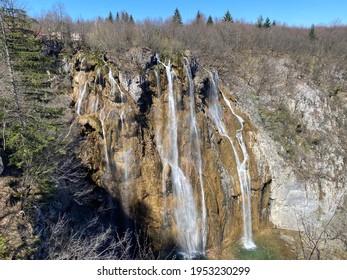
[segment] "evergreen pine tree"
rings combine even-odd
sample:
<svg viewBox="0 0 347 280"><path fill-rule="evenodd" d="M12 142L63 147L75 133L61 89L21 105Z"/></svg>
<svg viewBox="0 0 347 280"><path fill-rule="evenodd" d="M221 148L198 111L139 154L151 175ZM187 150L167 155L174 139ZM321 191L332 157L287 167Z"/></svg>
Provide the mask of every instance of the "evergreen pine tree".
<svg viewBox="0 0 347 280"><path fill-rule="evenodd" d="M267 17L263 25L263 27L267 28L271 27L271 22L269 18L270 17Z"/></svg>
<svg viewBox="0 0 347 280"><path fill-rule="evenodd" d="M263 19L262 15L260 15L257 20L256 26L260 28L263 27Z"/></svg>
<svg viewBox="0 0 347 280"><path fill-rule="evenodd" d="M276 24L277 24L275 20L273 20L272 25L272 26L276 26Z"/></svg>
<svg viewBox="0 0 347 280"><path fill-rule="evenodd" d="M214 24L211 14L208 18L207 23L209 25L213 25Z"/></svg>
<svg viewBox="0 0 347 280"><path fill-rule="evenodd" d="M50 88L50 75L57 75L57 63L55 55L51 56L49 52L43 48L43 43L49 43L36 38L30 26L35 21L28 17L25 11L8 6L6 1L0 9L0 46L4 46L8 67L7 73L2 74L14 90L13 96L10 100L8 94L0 95L0 103L6 105L6 111L16 111L19 106L20 112L17 116L13 114L0 117L0 122L6 124L6 132L3 136L6 140L8 149L6 152L12 166L18 168L18 171L31 176L30 187L40 187L42 194L50 191L54 184L51 180L55 168L46 159L54 154L53 143L55 143L57 127L54 121L60 116L62 109L55 106L49 107L54 96ZM55 41L54 45L59 43Z"/></svg>
<svg viewBox="0 0 347 280"><path fill-rule="evenodd" d="M173 18L172 19L173 23L180 25L181 25L183 24L182 19L182 18L178 9L177 7L174 12Z"/></svg>
<svg viewBox="0 0 347 280"><path fill-rule="evenodd" d="M200 23L202 20L202 15L199 10L196 15L195 21L196 23Z"/></svg>
<svg viewBox="0 0 347 280"><path fill-rule="evenodd" d="M108 21L112 23L113 21L113 15L111 11L110 11L108 16L107 19Z"/></svg>
<svg viewBox="0 0 347 280"><path fill-rule="evenodd" d="M127 23L129 22L129 16L128 12L122 12L121 15L121 21Z"/></svg>
<svg viewBox="0 0 347 280"><path fill-rule="evenodd" d="M118 12L116 13L116 17L115 21L118 22L120 21L120 17Z"/></svg>
<svg viewBox="0 0 347 280"><path fill-rule="evenodd" d="M223 19L224 22L234 22L234 21L229 11L229 9L224 16Z"/></svg>
<svg viewBox="0 0 347 280"><path fill-rule="evenodd" d="M129 19L129 23L132 24L134 24L135 23L132 15L130 15Z"/></svg>

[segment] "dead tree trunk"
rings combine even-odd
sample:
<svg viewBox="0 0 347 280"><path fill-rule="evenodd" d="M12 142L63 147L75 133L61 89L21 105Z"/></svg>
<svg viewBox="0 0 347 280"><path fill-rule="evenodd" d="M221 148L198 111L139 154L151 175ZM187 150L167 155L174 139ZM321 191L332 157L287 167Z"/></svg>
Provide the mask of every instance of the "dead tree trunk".
<svg viewBox="0 0 347 280"><path fill-rule="evenodd" d="M12 94L15 104L15 110L20 122L21 126L24 128L25 124L20 104L19 102L18 93L15 80L14 74L11 57L10 54L8 44L8 39L4 21L3 13L3 9L1 10L0 11L0 26L3 39L4 47L4 53L6 61L7 69L10 81L11 94Z"/></svg>

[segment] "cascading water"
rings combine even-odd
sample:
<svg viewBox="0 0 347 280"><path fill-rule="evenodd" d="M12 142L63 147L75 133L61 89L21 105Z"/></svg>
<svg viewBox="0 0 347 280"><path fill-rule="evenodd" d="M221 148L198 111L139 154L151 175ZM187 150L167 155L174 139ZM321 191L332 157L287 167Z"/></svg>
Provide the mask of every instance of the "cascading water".
<svg viewBox="0 0 347 280"><path fill-rule="evenodd" d="M200 237L197 220L198 220L198 215L194 198L192 186L180 167L179 164L178 139L178 129L176 107L176 102L174 94L173 84L170 61L168 65L162 64L166 70L169 94L168 92L168 120L167 129L169 140L167 151L163 145L162 157L165 159L163 161L170 165L171 169L171 179L173 191L176 200L175 213L175 219L177 224L178 234L178 243L182 251L181 253L183 257L191 259L198 255L202 254L201 250L199 249Z"/></svg>
<svg viewBox="0 0 347 280"><path fill-rule="evenodd" d="M164 154L164 150L162 140L162 132L163 128L161 124L157 124L156 127L155 136L156 146L163 166L163 170L167 170L166 169L168 165L168 162ZM166 183L166 178L164 172L162 174L162 190L164 202L163 209L163 223L164 227L168 227L167 214L167 199L166 192L167 194ZM155 108L155 119L160 121L162 112L162 107L161 102L158 102ZM157 94L159 101L161 96L160 80L158 72L154 69L155 78L156 76Z"/></svg>
<svg viewBox="0 0 347 280"><path fill-rule="evenodd" d="M121 89L117 82L115 80L113 76L112 70L110 66L109 69L109 74L108 76L111 87L111 94L116 94L116 88L117 88L120 94L122 104L123 103L126 101L126 97L124 93Z"/></svg>
<svg viewBox="0 0 347 280"><path fill-rule="evenodd" d="M122 200L124 207L125 212L129 215L129 206L130 198L129 187L129 183L131 168L132 164L134 164L132 156L132 149L127 142L122 142L122 154L119 159L121 164L123 168L123 175L122 196ZM118 104L119 110L120 123L121 127L120 127L118 132L121 136L126 129L125 127L126 113L126 108L130 109L132 108L128 108L126 103L127 99L125 93L121 89L119 85L114 78L111 67L109 67L108 79L111 86L111 95L117 95L117 91L120 95L120 100L121 104Z"/></svg>
<svg viewBox="0 0 347 280"><path fill-rule="evenodd" d="M111 113L109 112L106 117L105 110L105 108L102 108L101 112L100 110L99 119L101 124L103 135L104 148L104 152L106 167L107 169L105 170L109 171L110 167L110 163L109 159L107 143L106 133L105 126L105 121L108 116Z"/></svg>
<svg viewBox="0 0 347 280"><path fill-rule="evenodd" d="M224 101L232 113L236 118L240 124L240 128L236 132L236 136L243 155L243 161L241 162L236 150L233 142L226 130L222 118L222 110L218 98L218 78L217 73L210 73L210 80L211 88L209 100L209 114L216 126L220 135L226 137L230 143L236 160L238 177L239 180L242 198L243 223L244 227L243 240L244 247L247 249L252 249L256 247L252 238L252 228L251 205L251 182L248 165L249 156L248 155L245 143L242 136L244 120L234 112L230 102L222 92L222 96Z"/></svg>
<svg viewBox="0 0 347 280"><path fill-rule="evenodd" d="M184 66L188 80L189 84L189 104L190 114L189 118L190 122L190 134L188 148L192 155L197 167L200 186L201 196L201 228L202 248L202 252L205 253L206 247L207 223L204 188L202 176L202 163L200 143L200 134L198 124L196 120L195 107L194 87L191 72L187 58L184 57Z"/></svg>
<svg viewBox="0 0 347 280"><path fill-rule="evenodd" d="M223 98L228 107L232 113L237 119L240 124L240 129L236 131L236 136L243 155L243 160L239 166L238 164L238 172L240 180L242 199L243 216L244 230L244 235L243 239L245 248L250 249L255 248L255 245L252 239L252 229L251 206L251 181L248 164L249 162L249 157L243 137L242 132L243 132L244 124L243 126L244 120L240 116L235 113L231 105L229 100L225 97L223 93L222 94Z"/></svg>
<svg viewBox="0 0 347 280"><path fill-rule="evenodd" d="M77 108L76 113L79 115L81 115L81 110L83 102L84 97L86 93L88 84L88 82L87 80L84 84L84 85L82 89L79 93L78 99L77 102Z"/></svg>
<svg viewBox="0 0 347 280"><path fill-rule="evenodd" d="M101 72L100 68L97 68L96 72L96 76L94 82L94 92L96 96L94 101L95 101L92 105L90 111L96 113L98 112L99 101L99 97L98 93L97 86L100 82L101 80Z"/></svg>

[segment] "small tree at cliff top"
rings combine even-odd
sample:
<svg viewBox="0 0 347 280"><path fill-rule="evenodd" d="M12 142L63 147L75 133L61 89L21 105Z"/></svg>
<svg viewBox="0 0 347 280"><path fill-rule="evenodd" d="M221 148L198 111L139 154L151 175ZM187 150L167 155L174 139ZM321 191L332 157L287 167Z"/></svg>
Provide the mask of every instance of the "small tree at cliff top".
<svg viewBox="0 0 347 280"><path fill-rule="evenodd" d="M260 15L257 20L256 26L260 28L263 26L263 19L262 15Z"/></svg>
<svg viewBox="0 0 347 280"><path fill-rule="evenodd" d="M270 17L267 17L263 25L263 27L267 28L271 27L271 22L269 18Z"/></svg>
<svg viewBox="0 0 347 280"><path fill-rule="evenodd" d="M129 18L129 23L132 24L136 23L134 21L134 19L132 15L131 14Z"/></svg>
<svg viewBox="0 0 347 280"><path fill-rule="evenodd" d="M107 19L109 22L113 22L113 15L111 11L110 11L108 16Z"/></svg>
<svg viewBox="0 0 347 280"><path fill-rule="evenodd" d="M211 14L208 18L207 23L209 25L213 25L214 24Z"/></svg>
<svg viewBox="0 0 347 280"><path fill-rule="evenodd" d="M173 18L172 19L173 23L180 25L181 25L183 24L182 19L182 18L178 9L177 7L174 12Z"/></svg>
<svg viewBox="0 0 347 280"><path fill-rule="evenodd" d="M203 16L200 11L198 11L195 19L195 23L201 23L203 19Z"/></svg>
<svg viewBox="0 0 347 280"><path fill-rule="evenodd" d="M229 9L224 16L223 19L224 22L234 22L234 21L229 11Z"/></svg>

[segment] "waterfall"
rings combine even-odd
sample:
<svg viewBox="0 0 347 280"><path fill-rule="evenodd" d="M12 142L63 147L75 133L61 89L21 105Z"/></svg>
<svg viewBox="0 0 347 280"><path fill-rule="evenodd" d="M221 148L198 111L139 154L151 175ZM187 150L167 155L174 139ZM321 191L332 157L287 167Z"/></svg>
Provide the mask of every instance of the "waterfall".
<svg viewBox="0 0 347 280"><path fill-rule="evenodd" d="M168 147L163 146L163 150L162 154L165 162L171 166L171 179L173 191L176 200L175 213L175 217L178 233L178 243L182 251L181 254L186 258L193 258L202 252L199 249L200 237L198 227L198 217L192 186L179 165L178 138L178 127L177 120L178 116L176 112L176 102L174 94L172 77L170 61L168 65L162 64L165 67L168 85L168 134L169 140ZM166 147L168 150L164 151Z"/></svg>
<svg viewBox="0 0 347 280"><path fill-rule="evenodd" d="M236 150L233 142L226 130L222 118L222 110L218 98L218 77L216 73L210 73L210 77L211 89L209 101L209 114L216 126L220 135L226 137L230 143L236 160L238 177L239 180L242 198L243 226L244 226L243 241L244 247L247 249L252 249L256 247L252 238L252 228L251 205L251 182L248 164L249 157L247 151L245 143L242 136L244 120L238 115L234 111L229 100L222 94L223 99L226 104L232 113L236 118L240 124L240 128L236 132L236 137L242 152L243 157L243 161L241 162Z"/></svg>
<svg viewBox="0 0 347 280"><path fill-rule="evenodd" d="M123 184L122 189L123 187L122 199L124 207L125 213L130 216L130 189L129 191L130 186L129 181L131 173L131 170L134 163L134 159L132 155L132 149L131 144L127 141L123 141L122 144L122 154L120 158L120 160L123 166ZM120 123L121 125L119 133L121 136L125 131L126 133L126 115L125 108L126 104L122 104L121 106L120 113Z"/></svg>
<svg viewBox="0 0 347 280"><path fill-rule="evenodd" d="M116 92L116 81L114 79L112 71L110 67L109 66L109 71L108 78L110 83L111 89L111 94L115 94Z"/></svg>
<svg viewBox="0 0 347 280"><path fill-rule="evenodd" d="M202 163L200 143L200 134L198 124L196 120L195 105L194 88L191 71L189 65L188 59L184 57L184 66L188 80L189 84L189 92L190 124L189 150L191 151L197 166L199 181L200 185L201 199L201 228L202 248L202 252L205 253L206 247L207 223L207 219L205 202L205 198L203 182L202 175Z"/></svg>
<svg viewBox="0 0 347 280"><path fill-rule="evenodd" d="M124 93L121 89L117 82L115 80L113 76L113 73L111 67L109 67L109 74L108 76L111 87L111 95L114 94L116 94L116 88L117 88L120 94L121 98L121 102L124 103L126 101L126 97Z"/></svg>
<svg viewBox="0 0 347 280"><path fill-rule="evenodd" d="M162 140L162 125L157 125L157 127L155 133L155 139L157 148L163 167L163 171L166 170L168 163L166 158L164 155L164 150ZM164 172L162 172L162 190L164 202L163 209L163 221L164 227L168 227L167 214L167 197L166 192L167 194L166 183L166 178ZM155 79L156 77L157 93L159 102L158 102L156 107L155 110L155 119L157 120L161 120L162 108L161 102L160 101L161 91L160 84L160 80L158 72L154 69Z"/></svg>
<svg viewBox="0 0 347 280"><path fill-rule="evenodd" d="M96 76L94 82L94 92L96 96L95 101L91 107L91 112L96 113L98 112L99 98L97 87L97 84L99 84L101 79L101 72L100 68L97 68L96 72Z"/></svg>
<svg viewBox="0 0 347 280"><path fill-rule="evenodd" d="M85 81L83 88L80 89L82 90L80 90L77 102L77 108L76 113L79 115L81 115L81 110L84 97L85 94L87 90L88 81Z"/></svg>
<svg viewBox="0 0 347 280"><path fill-rule="evenodd" d="M103 136L104 148L104 153L106 166L106 170L109 170L110 165L108 152L107 143L105 127L105 121L108 116L109 116L110 112L109 113L106 117L105 112L105 108L101 108L103 109L100 111L99 117L102 129Z"/></svg>

